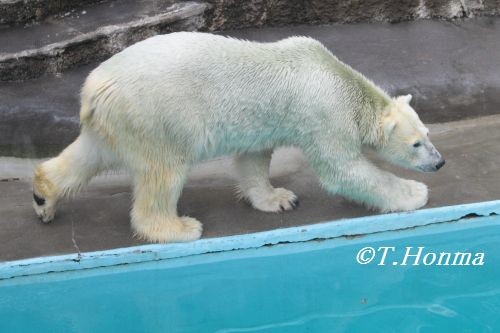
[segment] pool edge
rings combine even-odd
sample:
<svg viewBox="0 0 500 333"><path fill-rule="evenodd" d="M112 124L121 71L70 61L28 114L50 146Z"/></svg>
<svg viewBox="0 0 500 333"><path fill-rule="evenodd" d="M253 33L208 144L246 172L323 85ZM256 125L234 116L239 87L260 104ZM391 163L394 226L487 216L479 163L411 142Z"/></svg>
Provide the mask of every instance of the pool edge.
<svg viewBox="0 0 500 333"><path fill-rule="evenodd" d="M100 251L41 257L4 262L0 262L0 280L47 273L52 272L61 272L112 266L169 259L218 252L222 252L254 248L282 243L306 242L317 239L328 239L366 235L380 232L401 230L441 223L452 223L466 218L488 216L495 214L500 214L500 200L491 201L424 209L410 212L386 214L328 221L318 223L310 225L285 228L247 234L203 239L189 243L151 244Z"/></svg>

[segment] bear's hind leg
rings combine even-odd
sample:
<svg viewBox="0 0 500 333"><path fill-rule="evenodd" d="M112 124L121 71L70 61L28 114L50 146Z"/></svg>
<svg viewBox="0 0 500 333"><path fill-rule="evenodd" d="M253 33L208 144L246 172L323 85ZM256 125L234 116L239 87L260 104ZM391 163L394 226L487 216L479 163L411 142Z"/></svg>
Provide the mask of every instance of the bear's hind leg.
<svg viewBox="0 0 500 333"><path fill-rule="evenodd" d="M56 211L56 207L59 200L67 195L76 193L89 182L91 178L103 171L113 167L116 162L114 155L97 136L96 134L87 129L83 129L79 137L56 157L46 161L36 167L33 182L33 196L34 200L33 205L36 213L43 223L48 223L53 219Z"/></svg>
<svg viewBox="0 0 500 333"><path fill-rule="evenodd" d="M294 208L298 205L298 197L292 192L283 188L274 188L271 184L269 178L269 170L272 153L272 151L266 151L254 153L246 153L238 155L235 159L235 163L239 177L238 189L241 197L247 199L252 205L256 209L266 212L280 212L284 210L290 210Z"/></svg>
<svg viewBox="0 0 500 333"><path fill-rule="evenodd" d="M179 198L183 187L187 172L187 167L181 165L177 167L164 165L166 166L150 167L135 172L134 187L134 202L131 217L131 223L136 235L140 238L150 241L163 243L170 242L183 242L196 240L200 238L202 233L202 226L200 222L193 218L185 216L181 217L177 216L177 202Z"/></svg>

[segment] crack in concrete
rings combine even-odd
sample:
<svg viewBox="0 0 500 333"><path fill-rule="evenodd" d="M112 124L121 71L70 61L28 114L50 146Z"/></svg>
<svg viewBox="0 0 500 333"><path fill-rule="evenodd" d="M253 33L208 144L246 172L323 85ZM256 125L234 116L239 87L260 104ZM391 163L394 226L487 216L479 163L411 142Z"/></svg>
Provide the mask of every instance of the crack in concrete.
<svg viewBox="0 0 500 333"><path fill-rule="evenodd" d="M71 229L72 235L72 242L74 247L77 251L77 258L73 261L80 262L82 255L79 247L76 241L75 236L74 220L75 219L71 218L71 225L72 231Z"/></svg>
<svg viewBox="0 0 500 333"><path fill-rule="evenodd" d="M487 217L500 215L496 212L492 212L484 214L480 214L473 212L454 219L437 222L433 222L426 224L419 225L407 227L398 228L390 230L385 230L363 234L347 234L331 237L319 237L307 240L297 241L282 241L274 243L267 243L262 245L262 247L271 247L279 245L295 243L320 242L337 239L344 238L348 240L351 240L365 237L369 235L373 235L388 232L399 232L403 231L419 229L419 228L450 223L455 223L464 220ZM215 251L213 252L206 252L208 253L225 252L223 251ZM234 249L229 251L239 250L239 247Z"/></svg>

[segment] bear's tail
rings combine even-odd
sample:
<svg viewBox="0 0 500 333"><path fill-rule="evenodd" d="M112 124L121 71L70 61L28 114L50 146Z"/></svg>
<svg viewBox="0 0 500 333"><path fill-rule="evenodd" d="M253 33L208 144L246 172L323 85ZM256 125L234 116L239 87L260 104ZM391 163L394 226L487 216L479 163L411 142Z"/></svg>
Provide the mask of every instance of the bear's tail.
<svg viewBox="0 0 500 333"><path fill-rule="evenodd" d="M114 80L108 78L104 78L100 73L94 70L87 78L82 88L81 93L80 123L83 126L91 123L95 112L98 106L98 103L106 102L108 100L114 89Z"/></svg>

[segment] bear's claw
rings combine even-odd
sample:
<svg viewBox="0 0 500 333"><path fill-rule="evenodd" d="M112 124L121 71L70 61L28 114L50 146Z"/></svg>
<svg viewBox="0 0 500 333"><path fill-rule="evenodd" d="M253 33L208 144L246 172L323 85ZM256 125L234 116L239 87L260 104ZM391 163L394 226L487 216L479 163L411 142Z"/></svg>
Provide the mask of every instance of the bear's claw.
<svg viewBox="0 0 500 333"><path fill-rule="evenodd" d="M40 197L34 193L33 192L33 196L34 200L38 206L41 206L45 204L45 199Z"/></svg>

